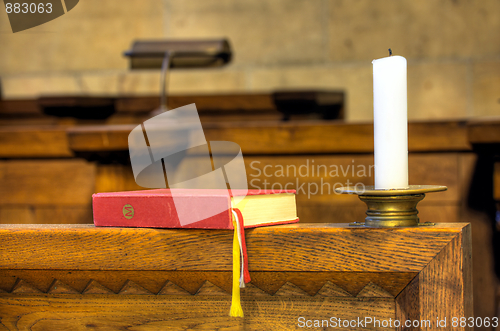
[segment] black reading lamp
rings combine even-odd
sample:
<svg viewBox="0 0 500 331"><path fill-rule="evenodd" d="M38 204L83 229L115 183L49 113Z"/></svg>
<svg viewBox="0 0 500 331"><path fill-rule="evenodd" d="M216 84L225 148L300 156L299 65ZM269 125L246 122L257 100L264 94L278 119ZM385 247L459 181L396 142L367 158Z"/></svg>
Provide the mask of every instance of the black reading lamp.
<svg viewBox="0 0 500 331"><path fill-rule="evenodd" d="M169 68L190 68L213 67L222 66L230 62L232 55L230 46L228 40L224 39L216 40L169 40L135 41L130 50L123 53L130 58L130 69L161 69L161 101L159 111L167 111L167 106L166 94L168 75L167 73Z"/></svg>

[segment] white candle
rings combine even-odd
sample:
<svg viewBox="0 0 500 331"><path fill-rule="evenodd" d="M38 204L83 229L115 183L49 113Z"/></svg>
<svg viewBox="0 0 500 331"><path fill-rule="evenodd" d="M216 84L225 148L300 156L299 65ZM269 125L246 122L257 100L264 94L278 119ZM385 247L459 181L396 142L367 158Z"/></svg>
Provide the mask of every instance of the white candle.
<svg viewBox="0 0 500 331"><path fill-rule="evenodd" d="M399 189L408 187L408 176L407 105L407 63L405 58L400 56L391 56L373 61L374 116L374 150L375 172L375 189Z"/></svg>

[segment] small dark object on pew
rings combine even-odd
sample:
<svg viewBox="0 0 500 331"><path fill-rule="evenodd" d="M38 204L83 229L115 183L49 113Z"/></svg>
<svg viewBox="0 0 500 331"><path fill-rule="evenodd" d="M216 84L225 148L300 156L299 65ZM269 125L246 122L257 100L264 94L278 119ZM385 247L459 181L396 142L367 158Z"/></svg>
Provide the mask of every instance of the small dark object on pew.
<svg viewBox="0 0 500 331"><path fill-rule="evenodd" d="M277 109L284 114L283 120L286 121L290 120L291 115L304 114L320 114L322 119L328 120L339 119L343 119L344 92L342 91L301 90L303 91L277 91L272 94L272 98Z"/></svg>
<svg viewBox="0 0 500 331"><path fill-rule="evenodd" d="M44 114L59 117L70 117L78 119L99 120L106 119L115 113L115 98L99 97L85 97L69 96L67 97L41 97L38 99L38 103Z"/></svg>

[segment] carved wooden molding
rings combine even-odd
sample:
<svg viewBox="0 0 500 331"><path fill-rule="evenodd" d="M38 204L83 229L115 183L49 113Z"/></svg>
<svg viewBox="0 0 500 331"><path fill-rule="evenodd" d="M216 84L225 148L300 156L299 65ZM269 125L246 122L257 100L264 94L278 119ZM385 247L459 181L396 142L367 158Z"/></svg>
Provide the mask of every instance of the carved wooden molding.
<svg viewBox="0 0 500 331"><path fill-rule="evenodd" d="M7 270L0 270L0 289L3 293L22 294L81 294L86 295L99 294L146 295L231 295L231 274L227 272L185 273L178 275L174 272L134 272L134 280L128 279L131 273L121 272L117 275L111 275L112 272L98 272L21 270L17 271ZM307 275L303 273L256 273L251 274L255 280L240 291L242 296L259 296L350 297L383 297L394 298L417 275L413 273L393 274L375 273L371 275L364 275L352 274L347 284L344 279L346 275L338 273L326 273L318 275ZM175 279L188 278L195 287L184 288L184 283L177 284ZM270 279L274 279L273 283L265 283ZM376 285L377 278L382 285Z"/></svg>

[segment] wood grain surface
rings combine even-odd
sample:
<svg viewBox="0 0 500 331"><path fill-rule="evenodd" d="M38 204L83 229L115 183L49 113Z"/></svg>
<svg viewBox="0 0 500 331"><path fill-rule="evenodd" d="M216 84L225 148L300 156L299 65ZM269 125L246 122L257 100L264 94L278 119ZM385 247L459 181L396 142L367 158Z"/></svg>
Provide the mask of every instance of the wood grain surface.
<svg viewBox="0 0 500 331"><path fill-rule="evenodd" d="M130 165L120 164L102 164L76 159L71 160L16 160L0 162L0 223L92 223L90 199L91 193L136 190L144 189L135 183ZM256 189L287 187L297 189L297 207L299 217L310 222L328 222L332 220L331 215L335 215L335 222L349 222L353 220L363 220L366 207L357 197L335 194L334 188L349 183L360 183L372 186L374 173L372 166L374 156L362 154L352 155L312 155L246 156L245 161L249 188ZM410 183L440 184L449 187L446 192L428 195L418 206L422 219L432 222L455 222L461 220L458 211L466 193L462 185L459 170L462 166L459 153L436 154L432 153L411 153L410 158ZM185 170L195 175L199 169L190 167ZM435 171L427 171L430 167Z"/></svg>
<svg viewBox="0 0 500 331"><path fill-rule="evenodd" d="M203 230L127 228L97 228L91 225L17 225L1 224L0 229L0 267L8 269L140 270L211 270L230 271L232 264L231 252L232 232L221 230ZM454 237L463 230L464 223L447 223L436 227L389 229L373 229L351 228L344 224L298 224L251 229L246 232L250 271L316 271L397 272L419 272ZM203 240L203 250L199 250L200 240Z"/></svg>
<svg viewBox="0 0 500 331"><path fill-rule="evenodd" d="M269 93L260 93L250 94L246 93L244 94L208 95L169 95L167 101L169 109L177 108L188 104L195 103L200 113L207 111L216 110L220 112L236 111L248 111L253 112L267 110L275 110L275 106ZM120 97L115 100L115 107L118 112L149 112L159 107L160 103L160 96L149 96L139 97L135 96L133 97Z"/></svg>
<svg viewBox="0 0 500 331"><path fill-rule="evenodd" d="M128 96L112 97L108 96L98 97L94 96L90 97L78 96L59 96L43 97L36 99L0 100L0 116L3 117L13 116L36 117L43 115L42 106L72 106L78 99L80 104L84 103L88 106L92 106L92 101L97 104L101 100L108 102L110 100L114 101L115 108L118 113L147 113L159 107L160 101L160 97L156 95L146 96ZM242 111L252 111L275 110L275 106L270 93L256 93L252 94L247 93L243 94L193 95L169 95L167 102L170 109L180 107L192 103L196 103L198 110L203 112L208 110L231 111L237 110Z"/></svg>
<svg viewBox="0 0 500 331"><path fill-rule="evenodd" d="M78 159L74 160L48 160L0 161L0 223L37 223L42 224L65 223L92 223L90 195L96 192L104 192L138 190L144 189L135 183L130 165L114 164L98 164ZM334 186L344 185L348 182L369 185L373 184L373 173L361 174L350 172L353 166L368 169L373 161L371 155L315 155L293 156L254 156L244 157L250 188L281 187L297 188L297 207L299 218L311 222L331 222L334 214L334 221L341 223L364 219L366 207L356 196L340 195L333 193ZM425 200L419 203L419 212L422 220L433 222L450 222L465 221L459 211L467 194L463 186L459 171L462 166L460 155L456 153L442 154L418 153L410 155L410 183L443 184L449 188L446 192L427 195ZM277 172L280 166L293 168L287 173L281 174ZM330 174L333 166L338 168L338 174ZM324 170L311 172L312 167L328 170L326 174ZM432 173L425 170L433 167ZM196 174L196 169L189 170Z"/></svg>
<svg viewBox="0 0 500 331"><path fill-rule="evenodd" d="M68 206L52 205L44 206L46 205L26 205L16 206L2 205L0 208L0 223L7 224L30 224L34 223L41 224L85 224L92 223L92 210L91 210L90 202L85 205Z"/></svg>
<svg viewBox="0 0 500 331"><path fill-rule="evenodd" d="M74 155L70 148L67 134L64 128L38 127L33 128L27 127L4 127L0 129L0 157L21 158L32 157L71 157Z"/></svg>
<svg viewBox="0 0 500 331"><path fill-rule="evenodd" d="M474 317L472 293L472 259L470 225L458 236L453 239L418 275L396 298L396 318L421 321L429 321L433 327L427 329L435 330L439 329L456 330L475 330L469 325L463 326L452 324L454 317L458 321L462 318ZM446 328L437 326L437 321L446 319ZM419 328L411 327L409 328L401 328L401 330L419 330Z"/></svg>
<svg viewBox="0 0 500 331"><path fill-rule="evenodd" d="M20 205L27 204L37 206L43 205L64 206L89 206L91 197L94 189L95 165L84 160L78 159L69 159L67 160L16 160L0 161L0 192L1 200L0 205Z"/></svg>
<svg viewBox="0 0 500 331"><path fill-rule="evenodd" d="M472 294L472 254L470 238L470 227L464 228L464 232L452 240L419 275L419 285L421 293L420 304L421 302L421 317L426 319L433 320L443 316L449 316L449 319L456 317L474 317ZM472 330L475 328L469 327L456 327L455 330Z"/></svg>
<svg viewBox="0 0 500 331"><path fill-rule="evenodd" d="M415 121L408 125L408 144L409 151L437 151L470 150L471 146L467 136L467 123L463 121L435 121L423 122Z"/></svg>
<svg viewBox="0 0 500 331"><path fill-rule="evenodd" d="M395 300L395 318L401 321L421 321L420 314L420 296L419 279L418 274L398 295ZM404 325L404 326L399 328L399 330L411 331L416 330L420 330L420 326L415 326L411 325L409 326Z"/></svg>
<svg viewBox="0 0 500 331"><path fill-rule="evenodd" d="M29 99L26 100L21 99L17 100L0 100L0 116L4 117L15 116L20 116L26 117L27 113L29 116L34 117L42 116L42 112L40 107L38 104L37 100Z"/></svg>
<svg viewBox="0 0 500 331"><path fill-rule="evenodd" d="M478 119L469 121L468 126L468 140L473 144L496 144L500 143L500 117L496 116L482 119Z"/></svg>
<svg viewBox="0 0 500 331"><path fill-rule="evenodd" d="M369 153L373 151L373 129L371 123L319 122L310 121L306 123L273 121L251 122L251 117L241 116L243 122L237 123L238 111L230 123L223 124L205 123L204 128L211 140L220 140L217 136L239 143L247 154L254 154L258 151L266 153L302 153L306 152L323 153ZM66 133L65 126L4 126L0 132L0 155L7 157L40 156L71 156L73 150L122 150L127 148L126 136L137 123L128 127L118 128L113 125L100 125ZM499 120L491 120L410 122L408 130L409 134L409 148L410 152L431 151L470 151L473 144L498 144L500 140L498 132ZM210 110L218 110L214 115L237 109L240 113L251 112L259 116L259 110L268 110L273 106L269 101L269 96L263 95L248 96L248 101L242 94L226 97L226 102L220 102L217 96L178 96L179 105L192 100L200 104L199 108L203 110L201 116L210 116ZM117 101L119 114L130 112L143 112L153 105L151 98L139 99L122 98ZM0 106L0 114L20 114L25 107L25 113L40 115L40 110L28 101L10 101ZM16 122L29 124L32 119L28 118ZM144 119L134 114L130 119L139 121ZM39 118L34 118L34 123L45 123ZM63 121L50 121L46 123L66 123ZM84 143L83 136L89 139L88 145ZM317 138L322 140L323 144L316 144ZM121 120L111 120L110 123L119 123ZM125 135L125 139L118 136ZM275 144L268 144L270 140Z"/></svg>
<svg viewBox="0 0 500 331"><path fill-rule="evenodd" d="M307 320L329 320L333 317L349 320L356 320L361 315L383 320L394 319L394 300L389 298L306 298L298 300L292 297L281 297L261 298L257 297L243 298L242 307L246 315L242 318L232 318L228 316L231 300L229 296L209 296L205 297L125 295L119 297L112 295L43 295L21 296L7 294L0 296L0 312L7 309L11 312L0 321L0 328L7 330L79 330L83 329L102 330L257 330L297 330L300 316ZM393 330L395 328L369 327L362 330ZM359 328L343 327L334 329L345 330L355 330Z"/></svg>
<svg viewBox="0 0 500 331"><path fill-rule="evenodd" d="M312 121L305 123L269 122L208 123L203 126L207 140L219 140L232 141L239 144L244 154L290 154L313 153L373 153L373 127L372 123L362 124L351 124L339 121L326 122L322 121ZM409 151L413 152L424 151L454 151L471 150L467 138L466 126L460 122L421 122L409 123ZM127 135L135 126L99 126L67 129L71 149L76 151L87 150L118 150L127 149Z"/></svg>
<svg viewBox="0 0 500 331"><path fill-rule="evenodd" d="M35 225L1 225L0 230L1 249L0 254L0 329L11 330L123 329L154 330L160 329L199 330L227 329L242 330L293 330L305 322L332 327L339 320L355 321L369 317L381 324L350 325L333 329L350 330L396 330L380 322L398 318L434 318L438 312L452 316L471 313L472 301L470 270L470 227L466 224L440 224L434 227L387 229L351 228L336 224L296 224L283 226L259 228L246 232L252 282L241 292L245 318L228 318L231 295L230 246L232 234L225 231L98 228L82 225L61 226ZM206 247L199 251L200 240Z"/></svg>
<svg viewBox="0 0 500 331"><path fill-rule="evenodd" d="M319 121L297 122L265 121L258 122L244 121L245 122L211 123L204 123L204 129L207 140L222 140L233 141L239 144L245 154L292 154L315 153L373 153L373 125L369 123L363 124L338 121ZM127 150L128 146L127 136L136 125L105 125L62 127L4 127L0 132L0 155L6 157L21 156L71 156L74 151L100 151ZM410 122L409 127L409 152L440 151L470 151L471 147L466 124L462 122Z"/></svg>

